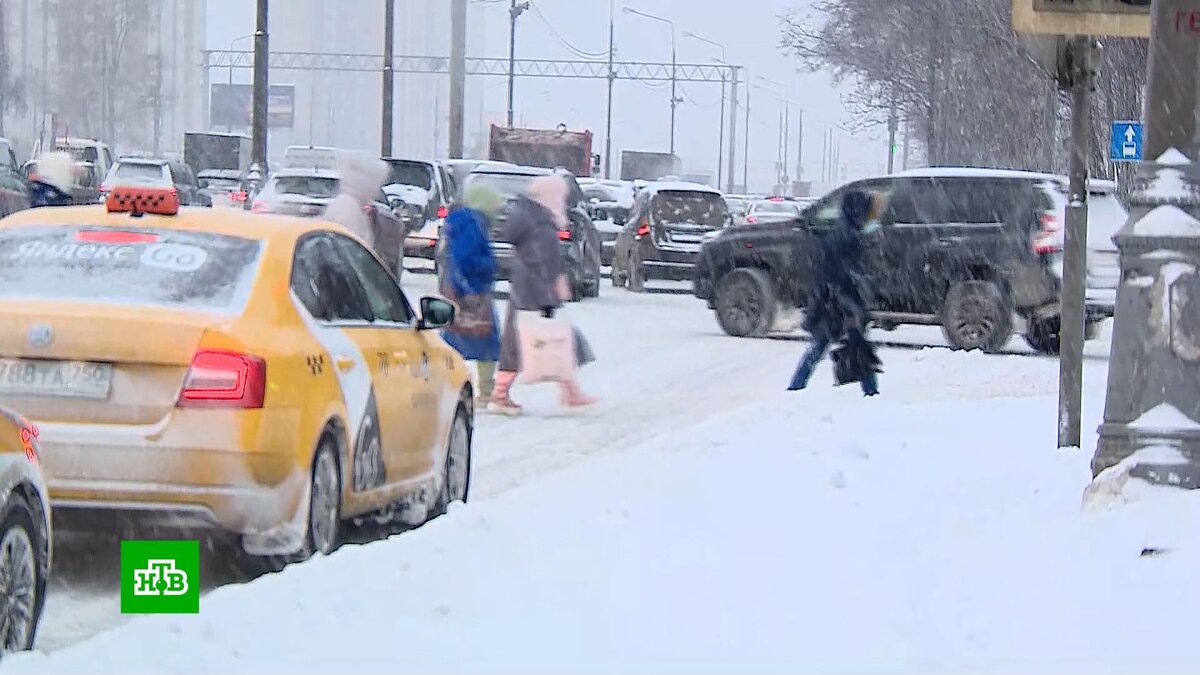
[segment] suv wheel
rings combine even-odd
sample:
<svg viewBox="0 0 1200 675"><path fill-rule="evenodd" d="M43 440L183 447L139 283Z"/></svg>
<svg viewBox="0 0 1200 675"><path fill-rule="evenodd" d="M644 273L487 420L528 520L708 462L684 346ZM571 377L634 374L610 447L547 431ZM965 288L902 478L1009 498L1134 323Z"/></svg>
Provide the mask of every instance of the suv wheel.
<svg viewBox="0 0 1200 675"><path fill-rule="evenodd" d="M715 299L715 310L718 322L725 333L735 337L755 337L763 335L773 324L776 305L775 295L768 275L762 270L750 268L739 268L724 276L718 284Z"/></svg>
<svg viewBox="0 0 1200 675"><path fill-rule="evenodd" d="M953 349L970 350L981 349L987 352L997 352L1007 344L1013 333L1012 311L1006 298L998 285L992 282L975 280L955 283L950 288L945 297L942 314L944 336Z"/></svg>
<svg viewBox="0 0 1200 675"><path fill-rule="evenodd" d="M1061 343L1060 317L1051 317L1037 320L1029 319L1028 331L1023 337L1028 346L1041 353L1051 355L1059 354Z"/></svg>

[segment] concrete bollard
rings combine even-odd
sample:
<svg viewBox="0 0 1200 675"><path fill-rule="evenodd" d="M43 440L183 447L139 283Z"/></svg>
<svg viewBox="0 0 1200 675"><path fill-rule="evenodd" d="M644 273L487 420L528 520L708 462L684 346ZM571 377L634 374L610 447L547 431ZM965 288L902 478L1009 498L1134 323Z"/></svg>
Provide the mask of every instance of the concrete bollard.
<svg viewBox="0 0 1200 675"><path fill-rule="evenodd" d="M1140 167L1130 199L1130 220L1113 238L1120 252L1121 282L1118 289L1103 423L1099 428L1099 440L1091 465L1093 477L1128 458L1129 475L1155 483L1189 489L1200 487L1200 218L1200 168L1174 148Z"/></svg>

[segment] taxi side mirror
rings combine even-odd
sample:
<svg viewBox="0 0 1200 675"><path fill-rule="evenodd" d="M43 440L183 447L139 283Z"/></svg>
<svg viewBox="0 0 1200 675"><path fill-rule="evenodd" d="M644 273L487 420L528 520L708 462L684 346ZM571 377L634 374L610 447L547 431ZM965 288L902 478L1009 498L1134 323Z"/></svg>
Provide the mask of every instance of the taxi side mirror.
<svg viewBox="0 0 1200 675"><path fill-rule="evenodd" d="M417 324L417 330L441 329L452 324L456 315L456 306L446 299L430 296L425 296L420 299L421 316Z"/></svg>

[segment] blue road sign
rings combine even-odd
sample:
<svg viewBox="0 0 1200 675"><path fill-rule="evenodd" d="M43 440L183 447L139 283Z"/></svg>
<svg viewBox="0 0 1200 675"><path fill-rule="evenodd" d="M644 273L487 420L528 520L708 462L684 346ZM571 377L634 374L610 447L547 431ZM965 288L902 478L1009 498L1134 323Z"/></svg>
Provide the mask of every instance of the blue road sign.
<svg viewBox="0 0 1200 675"><path fill-rule="evenodd" d="M1117 162L1141 161L1143 157L1143 123L1136 121L1119 121L1111 123L1110 160Z"/></svg>

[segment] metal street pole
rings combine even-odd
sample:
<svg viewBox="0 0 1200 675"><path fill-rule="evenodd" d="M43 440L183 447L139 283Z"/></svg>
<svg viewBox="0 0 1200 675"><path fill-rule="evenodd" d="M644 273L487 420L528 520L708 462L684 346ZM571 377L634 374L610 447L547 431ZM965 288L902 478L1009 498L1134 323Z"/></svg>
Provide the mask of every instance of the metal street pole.
<svg viewBox="0 0 1200 675"><path fill-rule="evenodd" d="M803 126L804 110L800 109L799 114L797 133L797 154L795 180L798 181L802 178L803 168Z"/></svg>
<svg viewBox="0 0 1200 675"><path fill-rule="evenodd" d="M671 79L671 105L670 140L670 154L675 156L675 143L676 121L677 105L679 100L677 96L677 56L674 24L670 21L672 37L672 56Z"/></svg>
<svg viewBox="0 0 1200 675"><path fill-rule="evenodd" d="M887 172L889 175L894 173L895 159L896 137L898 129L898 122L895 98L893 94L890 104L888 120L888 149Z"/></svg>
<svg viewBox="0 0 1200 675"><path fill-rule="evenodd" d="M790 141L790 102L785 99L784 104L784 116L783 137L781 151L783 166L783 175L785 184L789 179L789 166L788 168Z"/></svg>
<svg viewBox="0 0 1200 675"><path fill-rule="evenodd" d="M738 83L739 75L737 67L730 67L731 76L730 91L729 147L726 192L734 192L735 161L737 146L737 120L738 98Z"/></svg>
<svg viewBox="0 0 1200 675"><path fill-rule="evenodd" d="M752 86L750 83L749 71L747 71L746 104L746 114L744 144L743 153L743 184L742 188L744 192L749 192L748 180L751 116L750 99Z"/></svg>
<svg viewBox="0 0 1200 675"><path fill-rule="evenodd" d="M672 20L643 12L624 5L622 12L629 14L635 14L653 20L668 24L671 30L671 48L672 52L671 75L671 95L670 108L671 112L670 133L670 154L675 155L676 107L681 100L677 96L677 57L675 24Z"/></svg>
<svg viewBox="0 0 1200 675"><path fill-rule="evenodd" d="M612 179L611 164L613 148L612 140L613 96L615 77L614 67L615 51L615 0L610 0L609 46L608 57L607 98L605 156L605 178Z"/></svg>
<svg viewBox="0 0 1200 675"><path fill-rule="evenodd" d="M464 113L465 101L467 0L452 0L451 11L451 40L449 122L449 158L458 159L463 157L464 141Z"/></svg>
<svg viewBox="0 0 1200 675"><path fill-rule="evenodd" d="M723 174L724 146L726 94L726 74L722 71L721 92L721 99L717 167L717 184L718 190L722 183ZM683 35L716 47L721 51L721 58L714 61L728 67L727 56L727 51L724 45L686 30Z"/></svg>
<svg viewBox="0 0 1200 675"><path fill-rule="evenodd" d="M1072 116L1069 201L1066 213L1066 239L1064 249L1063 278L1059 333L1060 348L1059 375L1058 447L1080 446L1086 279L1087 234L1088 162L1091 131L1090 93L1092 84L1092 39L1087 36L1076 36L1071 41Z"/></svg>
<svg viewBox="0 0 1200 675"><path fill-rule="evenodd" d="M515 46L517 18L530 7L529 2L518 2L518 0L510 0L509 16L510 20L509 51L507 105L507 126L511 129L514 125L514 97L516 69L515 64Z"/></svg>
<svg viewBox="0 0 1200 675"><path fill-rule="evenodd" d="M383 69L382 70L381 157L392 157L393 131L394 79L393 67L395 14L395 0L385 0Z"/></svg>
<svg viewBox="0 0 1200 675"><path fill-rule="evenodd" d="M253 98L252 111L252 162L258 165L265 179L268 172L268 111L269 63L268 0L257 0L256 25L254 44Z"/></svg>
<svg viewBox="0 0 1200 675"><path fill-rule="evenodd" d="M163 77L163 58L162 7L161 3L156 3L154 12L156 41L155 64L155 104L153 122L153 146L152 151L155 157L161 156L161 140L163 109L162 81ZM0 116L2 116L2 110L0 110Z"/></svg>

